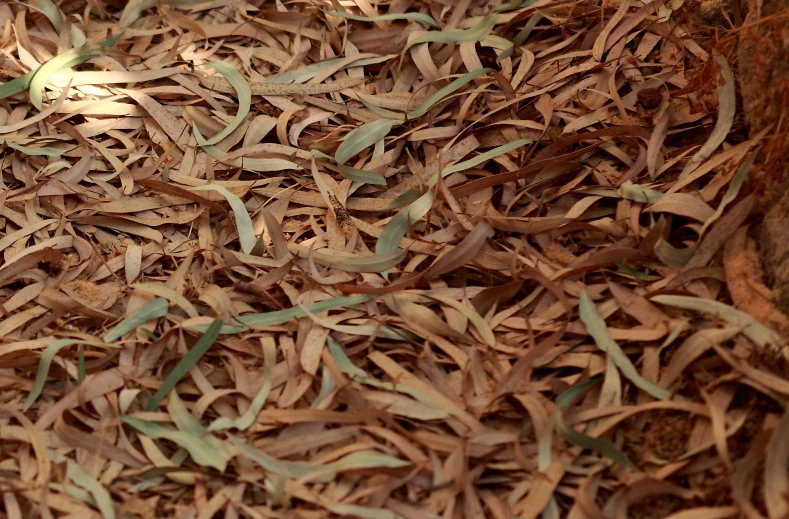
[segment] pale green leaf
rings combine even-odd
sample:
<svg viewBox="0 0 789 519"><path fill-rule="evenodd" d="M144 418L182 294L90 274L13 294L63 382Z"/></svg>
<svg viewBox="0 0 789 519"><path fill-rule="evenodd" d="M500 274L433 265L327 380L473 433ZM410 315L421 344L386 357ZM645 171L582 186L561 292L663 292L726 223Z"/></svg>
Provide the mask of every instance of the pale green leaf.
<svg viewBox="0 0 789 519"><path fill-rule="evenodd" d="M757 321L753 316L720 302L695 297L666 295L659 295L651 298L651 301L676 307L700 312L715 316L736 327L743 327L743 333L756 344L761 347L777 347L783 343L780 337L774 332Z"/></svg>
<svg viewBox="0 0 789 519"><path fill-rule="evenodd" d="M537 2L537 0L522 0L519 2L506 4L498 6L493 9L494 12L502 12L520 9L527 7Z"/></svg>
<svg viewBox="0 0 789 519"><path fill-rule="evenodd" d="M703 235L707 228L721 216L726 206L736 199L745 180L759 153L762 148L757 148L747 156L736 172L730 183L726 193L712 216L707 219L702 226L699 232L699 236Z"/></svg>
<svg viewBox="0 0 789 519"><path fill-rule="evenodd" d="M96 507L101 513L104 519L115 519L115 504L108 490L89 472L70 459L53 450L49 450L49 456L54 463L66 465L66 477L71 480L74 484L86 490L90 495Z"/></svg>
<svg viewBox="0 0 789 519"><path fill-rule="evenodd" d="M354 378L363 379L368 378L367 373L353 364L346 354L342 347L331 337L328 337L327 341L329 346L329 350L337 365L341 372Z"/></svg>
<svg viewBox="0 0 789 519"><path fill-rule="evenodd" d="M337 472L362 469L379 468L398 468L410 465L410 463L389 455L373 450L365 450L351 453L345 456L339 460L328 464L322 467L324 469L329 469Z"/></svg>
<svg viewBox="0 0 789 519"><path fill-rule="evenodd" d="M495 158L500 155L514 151L533 142L527 139L522 139L502 145L480 154L468 160L450 165L443 169L442 176L445 177L456 172L461 172L475 167ZM435 180L430 186L435 185Z"/></svg>
<svg viewBox="0 0 789 519"><path fill-rule="evenodd" d="M240 454L258 464L268 472L291 479L298 479L306 475L321 469L321 466L314 466L303 463L291 462L279 460L271 456L256 448L241 442L230 436L231 441L238 450ZM312 481L317 482L327 482L334 479L334 474L323 474Z"/></svg>
<svg viewBox="0 0 789 519"><path fill-rule="evenodd" d="M325 503L321 505L329 511L341 516L356 517L363 519L402 519L402 516L398 515L393 511L381 508L373 508L350 504L337 504Z"/></svg>
<svg viewBox="0 0 789 519"><path fill-rule="evenodd" d="M41 111L42 105L43 95L46 83L56 74L62 70L70 68L91 58L97 50L95 46L89 46L76 49L70 49L59 55L54 57L38 68L29 85L30 91L29 93L30 103Z"/></svg>
<svg viewBox="0 0 789 519"><path fill-rule="evenodd" d="M129 0L121 14L120 21L121 26L128 27L140 17L143 11L154 7L158 5L179 5L183 6L204 3L206 0Z"/></svg>
<svg viewBox="0 0 789 519"><path fill-rule="evenodd" d="M373 299L378 296L364 295L355 295L357 296L339 297L330 299L309 305L299 306L279 311L257 314L250 314L238 317L238 321L252 328L258 327L275 326L302 317L306 316L305 309L315 314L326 311L333 310L364 303Z"/></svg>
<svg viewBox="0 0 789 519"><path fill-rule="evenodd" d="M424 101L416 108L408 114L408 119L416 119L427 113L431 108L445 98L458 90L475 79L481 76L493 71L493 69L487 68L483 68L468 73L454 80L446 86L440 89Z"/></svg>
<svg viewBox="0 0 789 519"><path fill-rule="evenodd" d="M388 455L372 450L359 451L349 454L334 462L324 465L313 465L283 461L272 457L258 449L245 444L231 437L230 439L241 454L257 463L267 471L282 476L292 479L298 479L315 472L315 477L309 480L316 482L325 482L333 480L338 472L353 470L381 468L397 468L410 465L410 463Z"/></svg>
<svg viewBox="0 0 789 519"><path fill-rule="evenodd" d="M458 29L447 31L433 31L427 32L411 40L406 44L401 53L401 62L409 48L419 44L426 43L439 42L445 44L454 44L473 41L482 41L492 30L498 18L496 15L486 16L479 24L474 27L467 29Z"/></svg>
<svg viewBox="0 0 789 519"><path fill-rule="evenodd" d="M303 310L307 316L315 322L328 329L342 333L364 336L373 336L385 339L400 340L413 334L404 330L398 332L387 326L379 324L373 325L340 325L328 322L309 311L304 305L299 305Z"/></svg>
<svg viewBox="0 0 789 519"><path fill-rule="evenodd" d="M494 347L496 342L494 333L486 321L475 311L473 307L463 304L453 299L431 292L425 292L425 295L451 307L460 312L471 322L489 346Z"/></svg>
<svg viewBox="0 0 789 519"><path fill-rule="evenodd" d="M425 394L402 383L382 382L370 376L352 363L345 353L342 347L330 336L326 339L329 346L329 352L334 359L340 371L347 375L356 382L388 391L396 391L410 396L421 403L446 412L444 408Z"/></svg>
<svg viewBox="0 0 789 519"><path fill-rule="evenodd" d="M499 63L503 60L511 56L514 50L514 46L512 42L499 36L493 35L489 35L479 43L484 47L489 47L503 51L496 57L496 63Z"/></svg>
<svg viewBox="0 0 789 519"><path fill-rule="evenodd" d="M70 32L72 47L77 48L81 47L85 45L87 40L83 32L74 24L69 26Z"/></svg>
<svg viewBox="0 0 789 519"><path fill-rule="evenodd" d="M223 76L235 89L239 105L237 113L233 120L219 133L207 140L204 140L197 129L196 125L194 126L195 138L200 146L214 145L220 142L234 131L244 120L249 113L251 105L251 91L248 83L237 69L222 61L210 61L206 64L213 68Z"/></svg>
<svg viewBox="0 0 789 519"><path fill-rule="evenodd" d="M566 410L580 399L586 391L595 386L600 384L603 380L602 376L595 376L584 382L573 385L561 393L556 397L555 402L558 408L563 411Z"/></svg>
<svg viewBox="0 0 789 519"><path fill-rule="evenodd" d="M682 268L688 263L695 253L697 249L697 245L690 246L682 249L674 247L660 236L653 248L656 256L666 265L673 268Z"/></svg>
<svg viewBox="0 0 789 519"><path fill-rule="evenodd" d="M184 310L189 317L198 317L199 313L192 303L188 301L185 297L174 290L164 285L158 285L143 283L133 283L130 287L144 292L152 294L160 298L164 298Z"/></svg>
<svg viewBox="0 0 789 519"><path fill-rule="evenodd" d="M223 186L216 184L208 184L206 185L189 188L193 191L216 191L226 198L233 211L233 215L235 220L239 236L239 240L242 250L246 254L250 254L258 240L254 232L253 223L245 206L241 199Z"/></svg>
<svg viewBox="0 0 789 519"><path fill-rule="evenodd" d="M529 18L522 28L515 37L512 41L514 46L520 47L529 37L543 16L539 11Z"/></svg>
<svg viewBox="0 0 789 519"><path fill-rule="evenodd" d="M111 330L103 337L104 342L108 343L116 340L126 334L134 330L143 324L151 320L160 318L167 315L169 304L167 300L162 298L156 298L123 320Z"/></svg>
<svg viewBox="0 0 789 519"><path fill-rule="evenodd" d="M608 331L605 321L599 314L595 305L587 294L586 290L582 290L580 297L579 306L580 317L589 333L593 338L600 349L610 355L622 374L636 386L657 399L664 400L670 399L671 392L648 381L641 376L625 353L613 339Z"/></svg>
<svg viewBox="0 0 789 519"><path fill-rule="evenodd" d="M50 0L34 0L35 3L41 10L49 20L55 30L59 33L61 32L64 21L64 16L60 9Z"/></svg>
<svg viewBox="0 0 789 519"><path fill-rule="evenodd" d="M664 193L654 190L646 188L640 185L634 184L628 180L621 185L617 191L617 195L625 199L631 200L639 203L652 204L660 200L664 195Z"/></svg>
<svg viewBox="0 0 789 519"><path fill-rule="evenodd" d="M441 171L443 178L453 173L467 170L477 166L500 155L517 149L533 142L529 140L523 139L499 146L484 153L479 154L471 159L457 163L444 167ZM396 209L416 200L422 195L414 189L409 189L380 209L383 210L389 210ZM438 173L434 173L425 183L427 188L432 188L438 183Z"/></svg>
<svg viewBox="0 0 789 519"><path fill-rule="evenodd" d="M230 457L226 449L216 449L203 439L185 432L166 428L157 424L126 415L118 417L121 421L131 426L141 433L153 439L165 439L173 442L187 451L195 462L202 466L214 467L222 473L226 468Z"/></svg>
<svg viewBox="0 0 789 519"><path fill-rule="evenodd" d="M388 135L394 125L391 120L381 119L363 125L350 132L336 151L335 158L338 164L343 164L351 158L374 144Z"/></svg>
<svg viewBox="0 0 789 519"><path fill-rule="evenodd" d="M370 172L342 165L338 165L339 172L342 176L355 182L372 184L377 185L386 185L386 180L383 176ZM334 160L334 158L324 153L317 150L311 150L308 159L319 158Z"/></svg>
<svg viewBox="0 0 789 519"><path fill-rule="evenodd" d="M364 97L360 95L358 99L365 107L380 117L395 120L393 121L403 122L406 118L404 114L392 111L375 105L371 103L364 99Z"/></svg>
<svg viewBox="0 0 789 519"><path fill-rule="evenodd" d="M625 262L622 259L618 258L614 260L615 265L621 270L627 274L639 280L644 281L652 281L657 280L662 278L659 276L655 276L646 274L642 272L638 271L631 267Z"/></svg>
<svg viewBox="0 0 789 519"><path fill-rule="evenodd" d="M321 388L318 395L310 406L311 409L315 409L333 392L336 387L334 380L331 375L329 370L325 364L322 365L321 378Z"/></svg>
<svg viewBox="0 0 789 519"><path fill-rule="evenodd" d="M720 76L716 82L719 102L718 118L714 127L707 140L685 166L678 178L684 178L696 169L721 145L728 135L733 125L736 111L736 102L735 81L732 74L725 56L718 54L715 58L715 62L719 68Z"/></svg>
<svg viewBox="0 0 789 519"><path fill-rule="evenodd" d="M324 70L334 67L340 62L346 60L339 70L344 70L351 67L361 67L381 63L387 61L397 54L368 57L360 57L357 59L348 59L345 57L333 58L279 74L267 78L262 82L271 84L302 83L308 81Z"/></svg>
<svg viewBox="0 0 789 519"><path fill-rule="evenodd" d="M585 434L579 432L567 425L560 412L556 418L556 425L557 431L564 440L574 445L590 450L598 452L618 464L633 471L639 470L626 456L610 442L599 438L593 438Z"/></svg>
<svg viewBox="0 0 789 519"><path fill-rule="evenodd" d="M386 179L383 176L363 170L346 166L340 164L338 167L339 171L342 176L355 182L376 185L387 185Z"/></svg>
<svg viewBox="0 0 789 519"><path fill-rule="evenodd" d="M50 147L40 147L24 146L11 141L6 140L5 144L9 147L22 153L29 156L38 156L59 157L68 150L61 149Z"/></svg>
<svg viewBox="0 0 789 519"><path fill-rule="evenodd" d="M598 376L571 387L561 393L556 399L558 410L556 414L556 429L565 441L586 449L592 450L600 453L617 463L632 470L638 470L636 466L620 451L611 443L601 439L593 438L577 431L568 425L564 419L562 411L567 409L581 398L586 391L600 383L602 378ZM585 294L585 290L582 294L582 302Z"/></svg>
<svg viewBox="0 0 789 519"><path fill-rule="evenodd" d="M193 415L187 408L178 395L177 391L173 390L170 394L167 405L167 410L178 430L195 437L199 438L210 446L211 449L225 454L228 459L231 457L230 449L223 441L208 432L206 428Z"/></svg>
<svg viewBox="0 0 789 519"><path fill-rule="evenodd" d="M312 259L318 264L348 272L366 273L373 272L383 272L400 263L408 253L408 249L400 249L389 253L364 256L354 255L352 256L338 255L326 253L321 250L312 250ZM309 257L310 252L305 252L306 246L298 253L305 257Z"/></svg>
<svg viewBox="0 0 789 519"><path fill-rule="evenodd" d="M428 191L409 206L402 210L389 221L382 231L377 241L375 250L376 254L386 254L397 250L409 227L424 217L431 208L433 203L434 197L432 191Z"/></svg>
<svg viewBox="0 0 789 519"><path fill-rule="evenodd" d="M23 407L23 411L27 411L36 400L41 393L46 382L52 360L57 353L64 348L79 343L75 340L62 339L55 341L46 347L42 353L33 385Z"/></svg>
<svg viewBox="0 0 789 519"><path fill-rule="evenodd" d="M266 400L272 389L272 382L269 368L266 364L264 367L264 384L252 401L247 411L241 416L234 420L225 417L221 417L215 420L207 429L208 432L223 430L234 428L243 431L247 429L252 425L265 404Z"/></svg>
<svg viewBox="0 0 789 519"><path fill-rule="evenodd" d="M345 58L341 57L337 57L311 64L303 67L266 78L263 82L275 84L300 83L307 81L322 71L334 66Z"/></svg>
<svg viewBox="0 0 789 519"><path fill-rule="evenodd" d="M350 13L334 11L330 12L322 9L322 11L328 15L357 21L368 22L380 22L402 20L409 20L438 28L439 26L437 22L430 16L422 13L404 13L377 15L368 17L366 16L355 15Z"/></svg>

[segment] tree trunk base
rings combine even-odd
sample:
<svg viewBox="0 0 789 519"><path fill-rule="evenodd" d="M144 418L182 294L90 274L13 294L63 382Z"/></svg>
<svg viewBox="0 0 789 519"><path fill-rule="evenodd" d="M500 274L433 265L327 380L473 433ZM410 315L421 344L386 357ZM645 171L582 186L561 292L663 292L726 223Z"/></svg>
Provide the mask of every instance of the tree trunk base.
<svg viewBox="0 0 789 519"><path fill-rule="evenodd" d="M771 126L773 136L766 140L757 163L749 174L758 198L756 206L760 208L763 219L757 232L759 253L767 285L771 287L772 302L784 315L780 322L767 322L786 335L788 331L785 325L789 311L789 160L789 136L786 131L789 124L789 18L773 16L778 12L789 8L789 0L750 0L744 27L740 35L737 55L744 119L752 135Z"/></svg>

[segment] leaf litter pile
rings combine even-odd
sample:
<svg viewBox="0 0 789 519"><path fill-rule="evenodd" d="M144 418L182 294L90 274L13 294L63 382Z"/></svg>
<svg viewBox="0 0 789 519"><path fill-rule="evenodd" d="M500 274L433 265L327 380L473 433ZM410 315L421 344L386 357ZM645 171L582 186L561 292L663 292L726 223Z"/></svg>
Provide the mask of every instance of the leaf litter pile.
<svg viewBox="0 0 789 519"><path fill-rule="evenodd" d="M36 0L0 5L0 126L1 153L0 379L0 487L4 517L141 518L461 518L784 517L789 509L786 492L789 384L764 366L780 349L786 318L770 309L746 226L754 200L743 187L764 135L746 141L736 117L735 83L724 46L697 42L673 10L662 2L454 1L193 2Z"/></svg>

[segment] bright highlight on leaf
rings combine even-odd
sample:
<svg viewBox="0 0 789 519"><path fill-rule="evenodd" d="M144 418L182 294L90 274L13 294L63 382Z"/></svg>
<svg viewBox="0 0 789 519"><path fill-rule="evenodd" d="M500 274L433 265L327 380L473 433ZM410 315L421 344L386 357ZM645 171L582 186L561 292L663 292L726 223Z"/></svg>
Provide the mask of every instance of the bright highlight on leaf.
<svg viewBox="0 0 789 519"><path fill-rule="evenodd" d="M34 0L35 3L47 17L52 25L59 34L61 30L64 22L63 14L60 10L51 0Z"/></svg>

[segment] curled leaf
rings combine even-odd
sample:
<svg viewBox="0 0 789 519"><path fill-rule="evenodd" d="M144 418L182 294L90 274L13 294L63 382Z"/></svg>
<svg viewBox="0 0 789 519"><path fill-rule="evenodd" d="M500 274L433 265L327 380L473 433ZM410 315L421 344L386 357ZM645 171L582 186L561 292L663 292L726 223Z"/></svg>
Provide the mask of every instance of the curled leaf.
<svg viewBox="0 0 789 519"><path fill-rule="evenodd" d="M206 64L213 68L229 81L229 83L235 88L238 101L238 110L236 115L232 121L220 132L207 140L204 140L196 125L193 126L196 140L200 146L205 146L214 145L220 142L234 131L244 120L249 113L251 105L251 92L249 84L239 72L233 67L222 61L211 61Z"/></svg>

